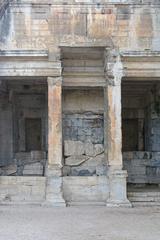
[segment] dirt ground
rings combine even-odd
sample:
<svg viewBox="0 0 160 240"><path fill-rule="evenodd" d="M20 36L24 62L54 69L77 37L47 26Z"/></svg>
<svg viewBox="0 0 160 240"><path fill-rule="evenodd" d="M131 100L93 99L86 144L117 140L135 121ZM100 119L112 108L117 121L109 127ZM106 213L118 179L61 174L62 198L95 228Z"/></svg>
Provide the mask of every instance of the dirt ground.
<svg viewBox="0 0 160 240"><path fill-rule="evenodd" d="M0 206L0 240L92 240L160 240L160 208L156 207L148 208L116 209L112 209L104 207L79 207L57 208L51 208L36 206Z"/></svg>

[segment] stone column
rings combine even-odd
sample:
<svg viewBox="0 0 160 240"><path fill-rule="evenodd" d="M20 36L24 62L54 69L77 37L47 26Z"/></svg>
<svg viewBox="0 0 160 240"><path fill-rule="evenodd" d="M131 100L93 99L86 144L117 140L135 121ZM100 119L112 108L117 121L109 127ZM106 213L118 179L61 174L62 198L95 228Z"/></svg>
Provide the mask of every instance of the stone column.
<svg viewBox="0 0 160 240"><path fill-rule="evenodd" d="M123 75L122 66L119 55L115 52L107 58L107 62L106 75L107 85L104 91L105 107L106 111L105 115L106 117L106 122L105 131L107 131L105 135L106 137L106 154L108 169L108 174L110 193L109 198L107 202L107 206L131 206L131 205L127 198L126 182L127 172L122 169L123 165L122 160L122 133L121 124L122 120L121 115L121 80Z"/></svg>
<svg viewBox="0 0 160 240"><path fill-rule="evenodd" d="M65 202L63 198L62 183L63 185L62 172L62 78L60 77L56 78L52 77L48 77L48 165L46 171L47 180L46 191L46 202L51 205L56 206L66 206Z"/></svg>

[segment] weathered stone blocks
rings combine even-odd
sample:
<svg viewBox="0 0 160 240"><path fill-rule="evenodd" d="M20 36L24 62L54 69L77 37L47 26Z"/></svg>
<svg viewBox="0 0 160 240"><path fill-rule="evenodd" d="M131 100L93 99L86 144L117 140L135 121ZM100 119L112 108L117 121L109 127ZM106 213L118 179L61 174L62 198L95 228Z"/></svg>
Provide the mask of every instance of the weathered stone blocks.
<svg viewBox="0 0 160 240"><path fill-rule="evenodd" d="M77 155L75 156L79 155L83 155L84 153L84 146L83 142L79 141L74 141L66 140L68 141L64 141L64 155L66 156L68 156Z"/></svg>
<svg viewBox="0 0 160 240"><path fill-rule="evenodd" d="M85 154L88 156L95 156L100 154L104 152L104 148L102 144L93 144L90 142L86 142L85 145Z"/></svg>
<svg viewBox="0 0 160 240"><path fill-rule="evenodd" d="M134 151L136 152L127 152L123 153L123 166L126 171L127 169L128 175L128 182L131 183L143 184L147 183L152 184L158 184L160 181L160 176L159 172L160 166L160 152L145 152L147 151L138 152Z"/></svg>
<svg viewBox="0 0 160 240"><path fill-rule="evenodd" d="M46 162L46 153L42 151L32 151L30 152L19 152L15 154L14 162L15 163L0 167L0 175L5 176L13 176L11 175L20 176L26 175L35 176L43 176L44 174L44 170Z"/></svg>
<svg viewBox="0 0 160 240"><path fill-rule="evenodd" d="M6 166L5 166L1 168L0 169L0 175L5 176L7 176L16 175L17 171L17 165L15 164L11 164Z"/></svg>
<svg viewBox="0 0 160 240"><path fill-rule="evenodd" d="M81 113L76 114L72 113L74 114L64 114L63 121L63 136L64 140L68 140L86 142L90 142L94 144L102 144L104 139L104 134L103 119L103 115L101 114L88 113L79 114Z"/></svg>
<svg viewBox="0 0 160 240"><path fill-rule="evenodd" d="M34 176L36 175L43 176L44 172L44 167L40 162L36 162L38 163L26 164L23 169L23 173L24 177L26 175L30 175Z"/></svg>
<svg viewBox="0 0 160 240"><path fill-rule="evenodd" d="M104 205L106 204L106 200L109 196L109 184L108 180L106 176L99 176L101 177L93 176L81 176L73 177L75 176L71 176L67 177L63 177L63 187L64 197L69 205L82 204L93 204Z"/></svg>
<svg viewBox="0 0 160 240"><path fill-rule="evenodd" d="M20 176L0 176L0 203L23 203L21 204L28 203L42 203L45 199L45 194L46 178L44 177L36 177L26 176L28 177Z"/></svg>
<svg viewBox="0 0 160 240"><path fill-rule="evenodd" d="M72 166L70 167L77 166L78 166L82 164L87 160L90 158L84 155L74 155L72 156L71 156L65 159L65 164L68 166Z"/></svg>
<svg viewBox="0 0 160 240"><path fill-rule="evenodd" d="M104 148L102 144L94 144L91 142L71 141L67 141L67 139L64 143L64 155L68 157L65 158L65 165L63 169L63 172L65 176L80 176L105 175L106 173L106 166L104 154Z"/></svg>

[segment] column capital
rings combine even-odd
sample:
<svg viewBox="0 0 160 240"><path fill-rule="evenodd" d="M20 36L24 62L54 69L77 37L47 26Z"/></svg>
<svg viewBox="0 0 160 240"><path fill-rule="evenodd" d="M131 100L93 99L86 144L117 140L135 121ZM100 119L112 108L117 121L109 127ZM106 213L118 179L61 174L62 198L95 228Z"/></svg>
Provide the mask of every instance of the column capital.
<svg viewBox="0 0 160 240"><path fill-rule="evenodd" d="M48 77L47 80L49 86L55 86L53 85L60 86L62 85L62 77Z"/></svg>
<svg viewBox="0 0 160 240"><path fill-rule="evenodd" d="M124 76L123 67L123 66L119 52L115 50L108 50L106 49L105 63L105 67L106 79L107 85L114 86L120 86L121 84L122 77Z"/></svg>
<svg viewBox="0 0 160 240"><path fill-rule="evenodd" d="M108 76L107 74L106 78L107 86L121 86L122 76L121 77L119 73L118 75L112 76Z"/></svg>

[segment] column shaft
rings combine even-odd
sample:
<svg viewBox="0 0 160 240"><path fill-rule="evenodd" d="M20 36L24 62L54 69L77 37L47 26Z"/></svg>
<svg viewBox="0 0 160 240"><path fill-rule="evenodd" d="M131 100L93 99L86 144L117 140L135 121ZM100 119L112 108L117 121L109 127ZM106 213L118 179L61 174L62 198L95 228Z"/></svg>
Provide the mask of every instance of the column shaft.
<svg viewBox="0 0 160 240"><path fill-rule="evenodd" d="M48 78L48 127L48 165L56 165L60 167L61 169L62 165L62 87L61 78Z"/></svg>
<svg viewBox="0 0 160 240"><path fill-rule="evenodd" d="M53 78L49 77L48 80L48 166L46 172L47 181L46 186L46 204L48 204L54 206L66 206L63 196L63 189L62 166L62 79L60 78Z"/></svg>
<svg viewBox="0 0 160 240"><path fill-rule="evenodd" d="M131 205L127 198L126 182L127 172L122 170L123 166L122 157L122 128L121 121L122 123L121 110L121 80L123 75L122 72L122 66L119 55L115 56L110 55L108 59L110 61L107 66L107 86L104 91L105 92L104 97L105 97L106 123L105 130L107 133L105 134L106 138L105 144L107 148L106 151L107 160L108 168L109 192L109 198L107 201L107 206L131 206Z"/></svg>
<svg viewBox="0 0 160 240"><path fill-rule="evenodd" d="M108 84L107 88L105 90L107 109L107 115L106 113L107 119L107 149L108 161L108 165L116 168L117 169L122 169L122 142L121 123L121 86L119 85L113 86Z"/></svg>

